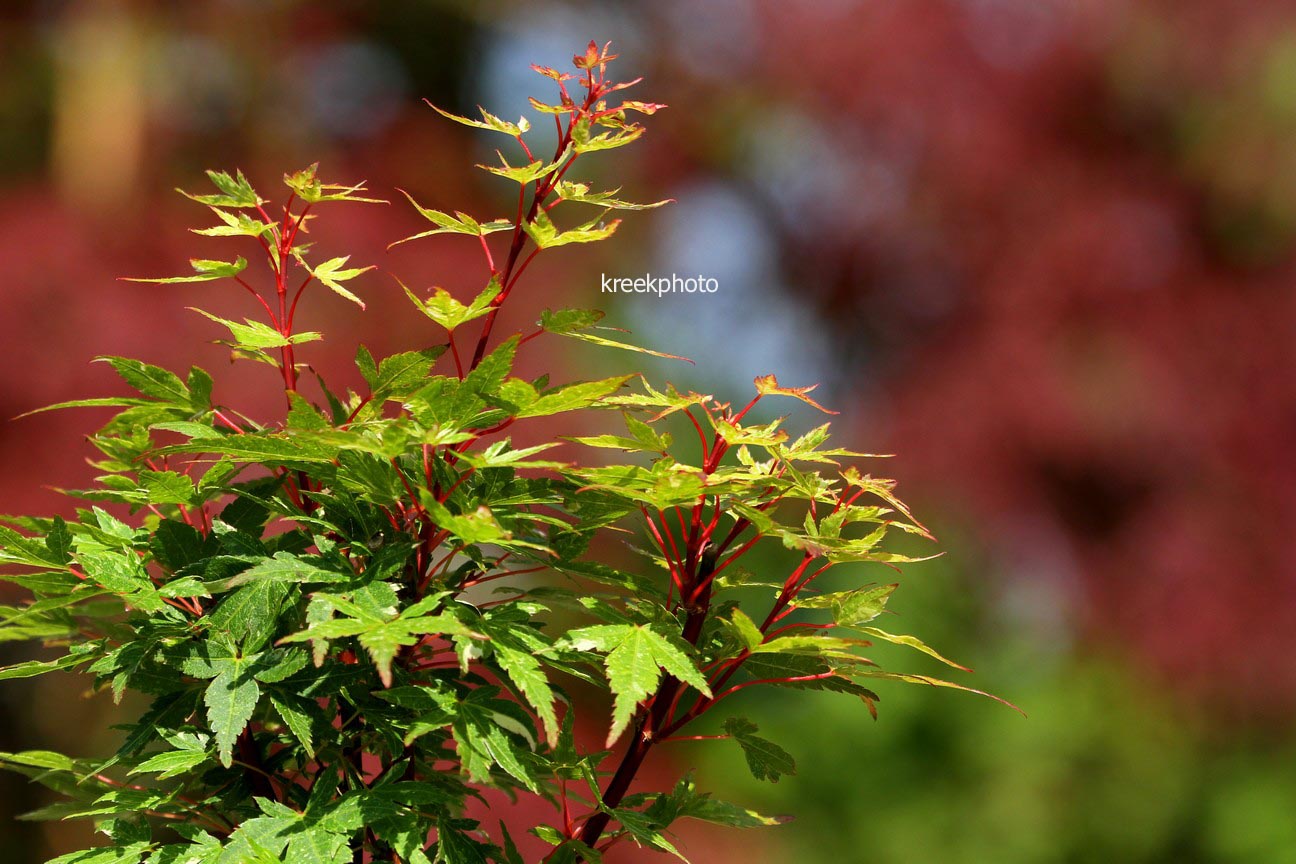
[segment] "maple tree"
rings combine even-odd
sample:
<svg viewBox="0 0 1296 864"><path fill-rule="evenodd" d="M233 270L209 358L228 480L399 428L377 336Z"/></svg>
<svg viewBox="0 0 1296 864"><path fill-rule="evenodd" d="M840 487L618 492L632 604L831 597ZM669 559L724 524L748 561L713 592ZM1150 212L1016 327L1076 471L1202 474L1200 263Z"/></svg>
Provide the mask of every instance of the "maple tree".
<svg viewBox="0 0 1296 864"><path fill-rule="evenodd" d="M43 641L55 656L0 668L0 680L77 670L120 699L127 690L145 695L148 710L125 723L122 746L106 760L38 751L0 754L0 761L67 796L37 815L97 819L110 845L59 857L61 864L396 861L521 863L523 857L505 825L483 825L465 815L464 802L491 787L552 802L555 819L530 831L551 847L545 862L600 862L622 840L677 854L668 829L680 817L746 827L779 821L709 797L686 776L669 792L636 791L635 776L652 749L675 740L719 737L737 743L755 777L774 781L794 770L793 757L742 716L724 718L716 735L684 734L735 693L759 686L837 691L858 698L876 715L875 680L965 688L930 676L881 669L860 652L877 639L912 647L960 669L914 637L877 627L895 584L868 584L821 594L815 580L842 563L910 561L882 544L893 530L930 538L886 481L841 464L867 455L829 445L828 423L792 437L779 419L756 423L747 417L762 400L789 397L824 411L810 393L762 375L743 406L628 375L559 384L513 375L515 357L537 338L565 337L640 353L586 309L543 310L533 331L494 339L497 315L536 256L554 247L603 241L618 228L609 211L647 208L565 177L581 156L633 143L645 129L629 118L664 106L609 97L636 83L608 79L609 49L591 42L570 73L535 67L557 85L558 101L531 105L554 120L557 141L551 158L533 156L527 119L446 117L514 140L523 157L481 168L519 186L515 215L487 221L410 202L433 227L411 238L458 233L479 243L488 272L484 289L465 304L446 291L403 289L438 334L432 347L376 358L361 345L354 356L367 391L336 393L296 353L322 334L294 328L299 302L318 284L363 307L355 283L371 269L314 253L308 227L323 205L373 203L363 185L323 183L315 166L284 176L288 196L277 212L242 173L208 172L215 192L188 196L209 209L218 223L195 233L247 242L252 260L192 260L192 275L139 281L236 284L253 297L263 318L235 321L200 312L224 329L232 356L272 367L285 396L283 416L261 423L218 398L212 375L194 366L184 376L131 358L102 357L138 395L60 403L120 409L90 440L101 454L94 486L69 493L86 502L75 518L6 517L0 529L0 577L31 592L29 601L0 609L0 639ZM593 411L621 414L625 434L582 435L518 448L507 434L524 421ZM610 692L604 748L578 745L574 681ZM736 564L761 542L792 550L798 561L788 573L749 572ZM637 566L607 563L601 538L628 538ZM595 213L561 229L552 214L559 206Z"/></svg>

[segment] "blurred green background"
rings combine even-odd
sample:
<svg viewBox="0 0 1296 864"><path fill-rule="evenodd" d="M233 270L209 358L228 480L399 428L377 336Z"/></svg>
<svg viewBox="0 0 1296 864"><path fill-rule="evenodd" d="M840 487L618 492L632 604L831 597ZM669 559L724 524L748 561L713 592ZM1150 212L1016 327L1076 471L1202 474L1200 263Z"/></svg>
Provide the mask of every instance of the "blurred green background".
<svg viewBox="0 0 1296 864"><path fill-rule="evenodd" d="M368 181L383 198L402 186L430 206L503 213L505 185L464 166L491 159L484 140L433 115L419 100L516 116L545 86L527 64L561 65L590 38L615 42L623 76L646 76L637 98L667 103L642 142L585 168L598 183L611 162L629 198L676 197L678 204L629 219L613 243L539 259L513 312L518 325L545 305L599 305L655 347L696 358L697 372L663 365L658 374L727 398L745 398L752 375L775 370L788 385L822 381L824 400L842 410L840 438L866 450L898 454L883 467L940 538L944 558L907 568L892 606L906 626L978 671L956 680L1009 697L1031 717L951 691L885 687L877 723L850 699L790 694L743 707L798 758L799 773L774 785L750 782L735 748L680 744L673 757L726 797L798 819L763 833L688 833L694 862L1231 862L1296 862L1296 545L1296 256L1296 9L1281 0L784 0L653 0L593 3L402 0L5 0L0 18L0 416L59 400L113 391L111 375L87 359L103 352L226 368L190 292L115 282L116 276L180 273L203 213L168 190L197 187L202 168L240 168L265 189L284 171L321 160L326 178ZM4 512L68 512L55 490L87 481L86 413L0 421L0 493ZM320 246L418 283L473 290L479 267L472 244L426 242L385 252L386 242L420 229L407 207L341 209L318 225ZM116 708L63 680L0 687L0 748L106 752ZM379 352L418 346L428 333L404 311L394 280L374 274L361 288L371 307L358 321L341 301L319 299L304 326L360 337ZM0 777L0 841L7 862L36 862L86 841L86 826L12 821L43 798L18 777ZM637 299L599 294L600 276L647 273L714 276L717 295ZM235 366L221 383L244 404L274 410L274 381ZM356 377L326 340L309 359L334 382ZM250 314L241 295L200 298L219 314ZM558 374L579 375L591 355L547 358Z"/></svg>

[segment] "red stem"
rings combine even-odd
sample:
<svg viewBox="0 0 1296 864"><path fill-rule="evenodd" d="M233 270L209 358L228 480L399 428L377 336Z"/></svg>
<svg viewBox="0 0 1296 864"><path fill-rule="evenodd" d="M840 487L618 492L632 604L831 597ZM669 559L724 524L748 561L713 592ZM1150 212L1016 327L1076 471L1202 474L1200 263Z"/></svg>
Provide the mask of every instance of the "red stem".
<svg viewBox="0 0 1296 864"><path fill-rule="evenodd" d="M465 373L457 347L453 331L448 333L451 352L455 363L457 376L461 381L465 377Z"/></svg>
<svg viewBox="0 0 1296 864"><path fill-rule="evenodd" d="M520 191L518 217L515 223L512 241L501 280L502 292L496 297L486 318L469 369L475 369L484 356L498 311L516 280L514 269L528 238L522 225L534 221L540 208L556 183L575 160L574 155L557 174L536 189L533 195L531 205L524 220L521 216L526 187ZM592 82L584 104L573 113L566 130L560 135L553 159L561 157L571 140L572 131L577 121L577 116L591 108L596 98L596 93ZM540 250L536 249L516 273L519 277L522 271Z"/></svg>
<svg viewBox="0 0 1296 864"><path fill-rule="evenodd" d="M279 323L273 311L270 306L262 296L247 282L240 276L234 276L235 280L251 294L261 305L268 315L273 326L278 329Z"/></svg>

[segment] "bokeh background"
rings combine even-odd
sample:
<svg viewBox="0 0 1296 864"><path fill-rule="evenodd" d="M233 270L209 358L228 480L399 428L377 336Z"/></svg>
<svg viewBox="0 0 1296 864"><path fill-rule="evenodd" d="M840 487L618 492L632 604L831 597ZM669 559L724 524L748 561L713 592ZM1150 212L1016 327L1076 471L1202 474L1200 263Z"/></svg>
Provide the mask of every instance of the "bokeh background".
<svg viewBox="0 0 1296 864"><path fill-rule="evenodd" d="M223 370L224 400L273 409L277 385L265 368L232 369L189 304L250 316L246 295L118 282L116 276L177 274L212 243L187 233L205 214L169 190L199 187L204 167L242 168L264 192L286 171L320 160L326 177L367 181L382 198L402 186L430 206L503 214L508 184L464 167L491 158L489 137L440 120L419 101L517 116L546 85L527 64L561 65L590 38L614 40L623 76L646 76L637 98L669 103L634 147L589 160L590 180L614 170L629 197L678 199L675 205L629 218L614 242L540 257L517 301L518 326L545 305L599 305L649 343L699 361L655 370L680 384L745 400L752 375L775 370L788 385L820 381L851 445L896 455L884 468L941 539L942 559L907 568L893 604L903 623L978 670L962 681L1012 698L1031 718L951 692L887 687L876 724L853 700L796 696L743 707L799 758L799 773L775 785L750 782L735 748L681 745L673 757L726 797L798 819L768 832L690 832L693 861L996 864L1296 862L1296 293L1296 5L1280 0L657 0L594 3L403 0L6 0L0 7L0 455L0 511L68 513L72 504L53 490L86 483L90 411L6 419L56 400L120 391L96 353ZM481 275L474 245L445 238L385 251L386 242L421 229L408 206L336 208L316 229L321 248L381 268L358 284L371 306L361 317L333 297L315 297L305 325L392 352L428 341L389 275L470 292ZM0 688L0 749L59 748L87 756L113 747L113 705L64 682L41 679ZM37 862L86 841L87 826L12 821L43 798L19 777L0 777L0 846L8 863ZM601 273L711 275L722 287L715 296L654 299L598 295ZM356 377L326 339L308 358L335 381ZM582 375L591 360L586 354L542 358L559 375Z"/></svg>

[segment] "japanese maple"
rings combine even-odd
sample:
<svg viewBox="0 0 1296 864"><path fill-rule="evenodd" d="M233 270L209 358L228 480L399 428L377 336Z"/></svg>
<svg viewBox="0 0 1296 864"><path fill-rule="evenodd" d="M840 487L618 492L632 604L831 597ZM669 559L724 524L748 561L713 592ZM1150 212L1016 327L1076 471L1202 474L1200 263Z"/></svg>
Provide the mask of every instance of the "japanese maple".
<svg viewBox="0 0 1296 864"><path fill-rule="evenodd" d="M233 284L252 296L257 317L235 322L209 314L238 358L270 366L286 402L281 417L263 422L213 397L213 377L195 366L183 376L133 359L103 357L138 395L82 400L51 407L110 406L120 410L91 437L100 473L74 520L17 516L0 526L2 577L31 592L28 602L0 609L0 639L42 641L52 656L0 669L0 679L75 670L119 698L129 689L147 697L149 709L125 721L123 743L110 757L33 751L0 755L0 761L66 796L39 816L98 820L110 843L56 860L89 864L382 861L519 864L524 860L503 822L483 824L465 814L465 802L488 788L544 798L554 817L529 829L552 848L545 862L612 861L622 840L675 853L669 827L685 816L740 827L779 821L709 797L686 776L667 792L636 789L636 773L653 751L679 739L722 738L741 748L754 775L773 781L795 770L792 757L740 715L694 730L736 693L754 687L830 690L856 697L875 713L874 680L957 686L928 676L882 670L860 652L879 639L938 655L919 640L876 627L895 584L869 584L822 594L816 581L841 563L908 561L882 545L892 531L930 536L883 480L842 464L865 455L830 446L828 423L792 437L781 421L749 421L756 404L786 397L825 411L809 393L764 375L741 404L627 375L557 384L513 375L515 357L535 339L575 339L634 352L589 309L539 310L535 330L498 337L495 325L504 302L540 305L520 287L529 265L542 251L611 238L618 224L609 211L645 209L567 176L587 155L633 143L660 104L611 100L631 84L606 77L614 55L591 42L571 73L534 67L556 85L557 101L531 105L554 122L558 144L546 159L532 153L527 119L445 117L513 140L519 155L483 169L518 186L516 213L488 220L410 202L432 227L408 240L453 233L481 245L484 289L465 303L443 290L405 292L428 323L430 348L376 358L362 345L354 352L364 391L333 393L297 356L322 334L295 329L298 304L321 286L355 302L367 268L315 253L303 228L330 207L371 202L363 185L323 183L314 167L286 176L283 202L272 206L241 173L209 172L214 192L191 195L217 222L197 233L246 241L248 258L192 261L192 275L142 281ZM574 411L619 414L626 431L514 447L508 433L539 418L561 433ZM580 724L606 728L606 749L580 747L575 713L603 711ZM610 692L607 708L572 702L565 690L578 681ZM752 551L764 543L792 550L797 563L779 572ZM604 535L629 545L633 558L610 558Z"/></svg>

